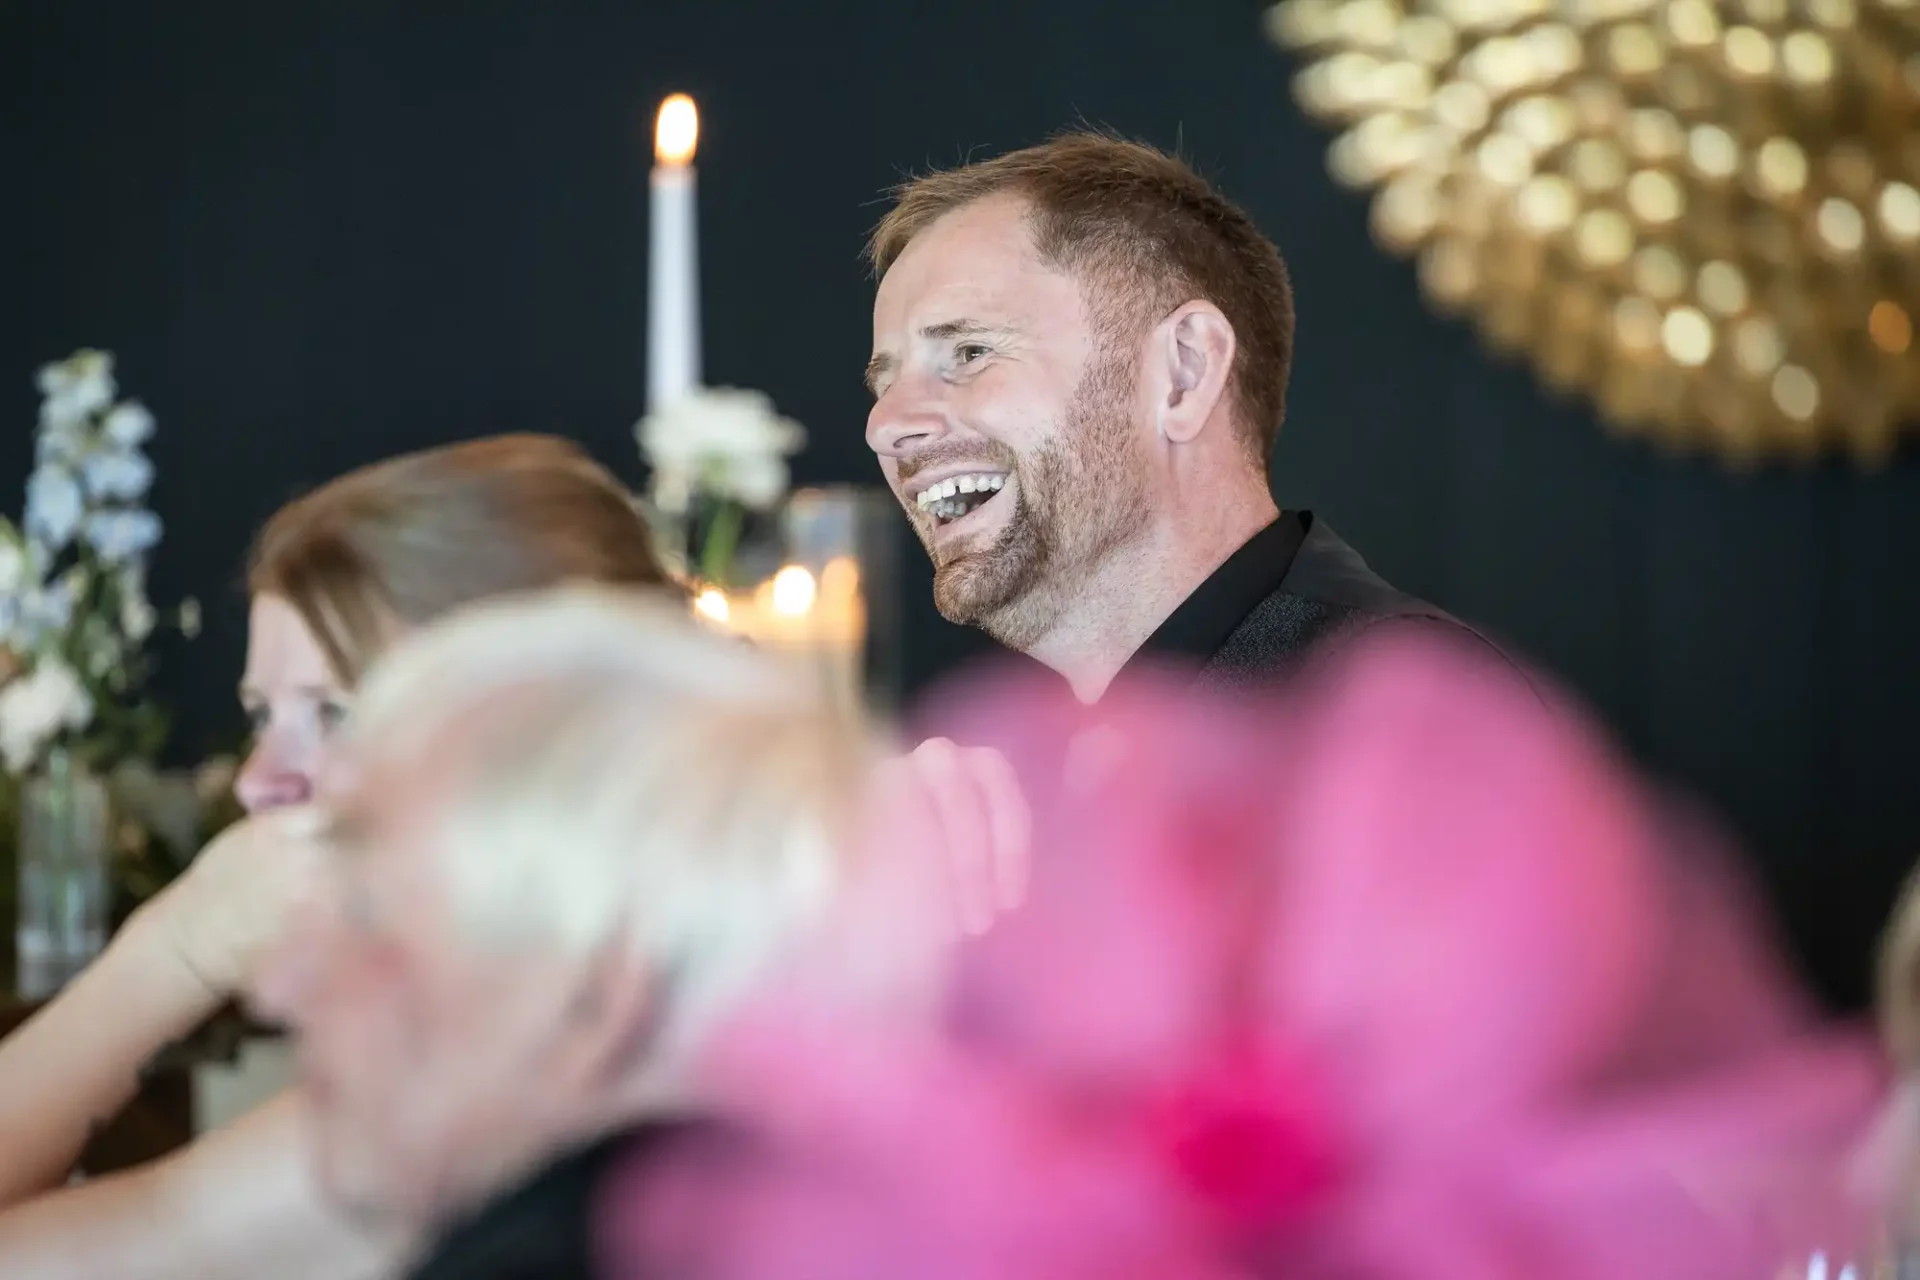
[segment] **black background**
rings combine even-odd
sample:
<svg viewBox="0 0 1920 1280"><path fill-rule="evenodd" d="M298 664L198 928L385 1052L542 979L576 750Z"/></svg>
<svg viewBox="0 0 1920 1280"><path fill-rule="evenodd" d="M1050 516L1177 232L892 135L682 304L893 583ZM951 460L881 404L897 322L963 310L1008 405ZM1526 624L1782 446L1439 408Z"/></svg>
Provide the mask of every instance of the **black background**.
<svg viewBox="0 0 1920 1280"><path fill-rule="evenodd" d="M666 92L691 91L702 105L701 201L707 380L762 389L812 431L802 482L874 479L861 436L871 288L857 257L883 188L908 170L1029 142L1082 118L1183 150L1253 212L1291 260L1300 301L1299 359L1274 481L1282 503L1315 507L1392 580L1486 627L1586 695L1642 758L1727 813L1758 856L1829 988L1857 996L1879 917L1920 836L1910 743L1920 719L1920 468L1911 455L1878 476L1835 465L1743 475L1606 437L1585 407L1549 402L1523 369L1489 360L1466 330L1423 309L1409 269L1369 244L1363 199L1335 188L1321 162L1327 140L1290 103L1288 62L1265 42L1254 4L1087 0L923 6L839 0L715 0L702 6L553 0L423 3L5 0L0 18L0 449L0 493L16 493L30 461L34 367L84 344L114 350L125 386L159 414L157 507L169 526L153 575L159 599L195 592L208 603L208 634L166 652L163 691L178 707L187 750L237 728L231 693L245 640L237 569L250 532L286 496L350 467L410 447L513 428L566 432L638 482L631 428L643 405L647 164L652 110ZM931 613L921 556L907 550L906 666L922 682L977 646Z"/></svg>

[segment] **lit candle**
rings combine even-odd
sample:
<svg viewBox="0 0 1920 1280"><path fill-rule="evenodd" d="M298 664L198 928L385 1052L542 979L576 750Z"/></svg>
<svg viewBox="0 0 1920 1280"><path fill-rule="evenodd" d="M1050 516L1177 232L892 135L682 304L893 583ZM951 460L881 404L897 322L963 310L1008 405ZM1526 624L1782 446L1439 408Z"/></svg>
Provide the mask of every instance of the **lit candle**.
<svg viewBox="0 0 1920 1280"><path fill-rule="evenodd" d="M678 93L664 100L658 112L655 133L655 165L651 173L648 341L648 408L651 413L692 392L700 383L700 322L698 301L697 190L693 161L698 137L698 112L691 97Z"/></svg>
<svg viewBox="0 0 1920 1280"><path fill-rule="evenodd" d="M730 601L723 592L715 588L708 588L699 592L694 601L693 606L697 614L723 626L727 626L733 621Z"/></svg>
<svg viewBox="0 0 1920 1280"><path fill-rule="evenodd" d="M819 578L801 565L785 565L765 587L767 598L761 612L771 621L774 644L812 655L832 694L855 704L861 699L863 685L863 620L859 609L857 568L851 560L837 559L826 566Z"/></svg>

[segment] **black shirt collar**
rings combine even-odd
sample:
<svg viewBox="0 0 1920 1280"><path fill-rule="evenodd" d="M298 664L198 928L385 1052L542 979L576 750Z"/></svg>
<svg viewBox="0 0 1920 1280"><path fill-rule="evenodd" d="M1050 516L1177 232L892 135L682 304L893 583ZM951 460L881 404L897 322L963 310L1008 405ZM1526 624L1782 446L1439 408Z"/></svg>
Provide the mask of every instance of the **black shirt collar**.
<svg viewBox="0 0 1920 1280"><path fill-rule="evenodd" d="M557 1156L547 1167L451 1225L410 1274L409 1280L588 1280L603 1273L597 1262L597 1211L602 1193L614 1175L630 1162L676 1149L679 1143L725 1136L715 1124L696 1120L657 1120L614 1133Z"/></svg>
<svg viewBox="0 0 1920 1280"><path fill-rule="evenodd" d="M1279 589L1293 563L1313 518L1309 512L1285 512L1243 544L1170 614L1127 663L1122 673L1146 662L1210 660L1259 603Z"/></svg>

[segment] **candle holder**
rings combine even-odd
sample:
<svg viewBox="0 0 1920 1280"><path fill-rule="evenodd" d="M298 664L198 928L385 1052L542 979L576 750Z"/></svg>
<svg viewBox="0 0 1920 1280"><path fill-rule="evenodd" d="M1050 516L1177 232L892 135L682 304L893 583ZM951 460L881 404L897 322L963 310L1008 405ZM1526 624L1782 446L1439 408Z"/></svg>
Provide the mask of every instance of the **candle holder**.
<svg viewBox="0 0 1920 1280"><path fill-rule="evenodd" d="M869 705L890 711L898 702L901 676L895 526L898 520L897 505L886 491L861 485L803 489L795 493L784 508L785 564L803 569L815 578L828 628L845 628L832 639L852 646L858 656L859 685Z"/></svg>
<svg viewBox="0 0 1920 1280"><path fill-rule="evenodd" d="M800 490L792 495L780 513L780 566L748 588L706 582L697 589L694 611L714 625L774 650L795 655L815 664L832 697L886 712L897 704L900 672L898 630L890 499L879 490L849 486Z"/></svg>

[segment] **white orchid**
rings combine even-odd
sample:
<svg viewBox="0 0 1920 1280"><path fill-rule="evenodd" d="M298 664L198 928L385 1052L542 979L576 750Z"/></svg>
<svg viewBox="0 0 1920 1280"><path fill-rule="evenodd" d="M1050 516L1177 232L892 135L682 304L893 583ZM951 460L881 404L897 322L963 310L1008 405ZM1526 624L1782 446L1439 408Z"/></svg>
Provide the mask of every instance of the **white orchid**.
<svg viewBox="0 0 1920 1280"><path fill-rule="evenodd" d="M701 491L760 511L771 507L783 496L789 483L785 459L805 446L805 433L798 424L779 415L765 394L737 389L703 389L677 400L641 421L637 430L639 446L654 470L653 502L663 511L683 514Z"/></svg>
<svg viewBox="0 0 1920 1280"><path fill-rule="evenodd" d="M798 424L777 414L769 397L753 391L723 389L698 389L644 418L636 428L637 441L653 473L646 509L663 534L663 554L678 567L710 580L720 580L729 573L748 512L775 509L791 483L786 459L805 445L805 433ZM705 498L710 506L698 549L691 545L695 510Z"/></svg>

